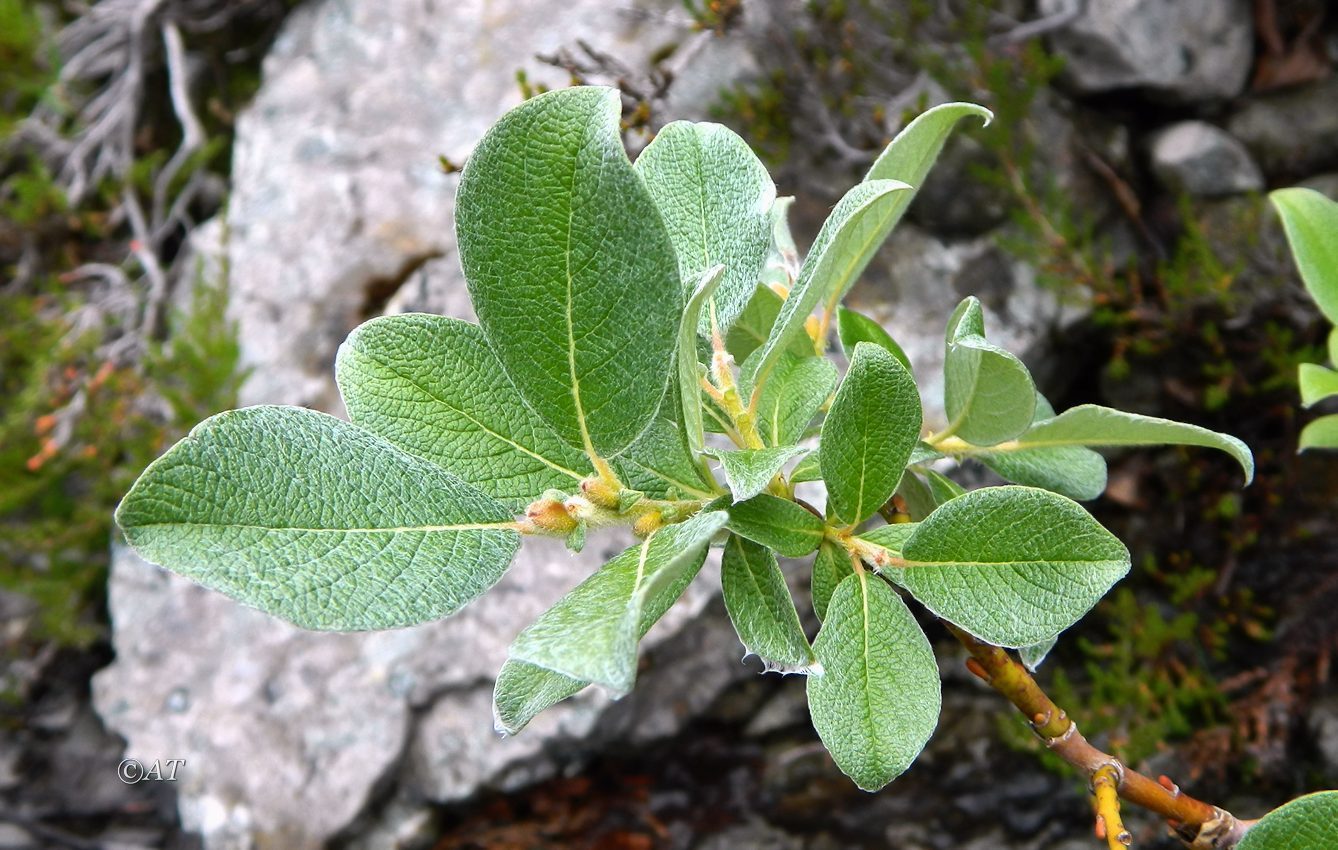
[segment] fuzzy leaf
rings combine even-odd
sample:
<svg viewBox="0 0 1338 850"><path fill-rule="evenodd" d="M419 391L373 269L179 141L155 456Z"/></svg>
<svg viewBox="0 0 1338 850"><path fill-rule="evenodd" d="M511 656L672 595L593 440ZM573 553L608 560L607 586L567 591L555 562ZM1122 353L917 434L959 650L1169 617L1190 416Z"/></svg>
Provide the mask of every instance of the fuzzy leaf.
<svg viewBox="0 0 1338 850"><path fill-rule="evenodd" d="M1298 798L1267 814L1248 831L1237 846L1237 850L1330 850L1338 846L1338 791L1323 791Z"/></svg>
<svg viewBox="0 0 1338 850"><path fill-rule="evenodd" d="M1225 452L1237 460L1245 474L1247 485L1253 480L1254 464L1250 449L1237 438L1190 424L1124 412L1094 405L1082 405L1070 409L1055 417L1036 423L1021 436L1009 448L1025 449L1062 446L1144 446L1170 444L1214 448Z"/></svg>
<svg viewBox="0 0 1338 850"><path fill-rule="evenodd" d="M809 424L836 387L837 377L835 366L825 358L812 356L800 357L785 353L779 360L775 370L760 394L756 411L759 432L766 443L773 447L790 445L802 439Z"/></svg>
<svg viewBox="0 0 1338 850"><path fill-rule="evenodd" d="M820 465L820 450L814 449L807 454L794 468L789 475L789 481L793 484L821 480Z"/></svg>
<svg viewBox="0 0 1338 850"><path fill-rule="evenodd" d="M1105 490L1107 479L1107 467L1104 457L1091 449L1080 446L1052 446L993 452L987 451L972 455L1005 479L1013 483L1050 490L1076 500L1096 499ZM1055 413L1048 401L1038 392L1033 423L1054 417Z"/></svg>
<svg viewBox="0 0 1338 850"><path fill-rule="evenodd" d="M743 363L765 343L784 302L780 295L764 284L757 288L744 311L730 329L726 338L726 349L738 363ZM813 356L813 346L806 335L796 335L785 350L798 356Z"/></svg>
<svg viewBox="0 0 1338 850"><path fill-rule="evenodd" d="M479 321L507 375L533 410L570 445L607 456L619 454L652 422L667 387L684 298L674 249L655 203L624 153L619 128L621 101L617 90L579 86L541 94L513 109L493 126L475 148L461 176L455 213L460 259Z"/></svg>
<svg viewBox="0 0 1338 850"><path fill-rule="evenodd" d="M628 693L636 675L637 645L643 632L641 626L645 610L664 611L678 598L701 567L710 539L725 523L727 516L723 511L702 512L685 522L665 528L615 557L560 600L520 634L510 648L510 656L578 680L601 684L617 695Z"/></svg>
<svg viewBox="0 0 1338 850"><path fill-rule="evenodd" d="M825 619L830 599L842 581L853 573L850 557L844 549L829 541L824 541L820 546L813 564L811 580L811 597L815 614L821 622Z"/></svg>
<svg viewBox="0 0 1338 850"><path fill-rule="evenodd" d="M886 573L930 610L988 642L1007 647L1029 646L1052 638L1081 618L1130 568L1129 551L1078 504L1048 491L1005 485L969 492L940 506L920 524L902 550L903 565Z"/></svg>
<svg viewBox="0 0 1338 850"><path fill-rule="evenodd" d="M1338 203L1313 190L1301 188L1290 188L1273 191L1269 196L1279 213L1295 260L1305 286L1323 314L1333 324L1338 325L1338 221Z"/></svg>
<svg viewBox="0 0 1338 850"><path fill-rule="evenodd" d="M912 371L912 366L908 357L900 346L880 324L871 318L846 307L840 307L838 311L838 332L842 348L848 358L852 355L858 342L867 342L875 344L885 349L895 357L908 371Z"/></svg>
<svg viewBox="0 0 1338 850"><path fill-rule="evenodd" d="M922 417L919 396L914 380L904 366L886 350L868 342L857 344L848 372L839 389L823 427L820 448L822 476L827 485L830 505L838 518L853 526L868 518L892 495L905 469L912 450L918 440Z"/></svg>
<svg viewBox="0 0 1338 850"><path fill-rule="evenodd" d="M983 335L983 314L978 300L971 297L964 300L950 322L944 369L944 407L949 420L949 430L969 442L979 446L990 446L1017 437L1032 423L1035 407L1036 391L1029 372L1016 356L988 342Z"/></svg>
<svg viewBox="0 0 1338 850"><path fill-rule="evenodd" d="M1338 394L1338 372L1320 365L1305 363L1299 365L1299 385L1303 406L1308 408L1325 399Z"/></svg>
<svg viewBox="0 0 1338 850"><path fill-rule="evenodd" d="M659 498L667 496L672 488L681 494L699 498L712 498L715 488L703 478L702 472L692 460L679 424L659 416L634 444L611 462L626 485Z"/></svg>
<svg viewBox="0 0 1338 850"><path fill-rule="evenodd" d="M820 303L839 301L863 271L888 235L900 209L899 195L911 192L911 187L894 180L876 180L857 184L839 201L823 225L802 265L794 288L786 299L762 349L755 371L747 376L751 385L757 387L764 385L780 356L796 338L803 338L805 320Z"/></svg>
<svg viewBox="0 0 1338 850"><path fill-rule="evenodd" d="M714 455L720 462L735 503L745 501L761 493L789 460L808 450L797 446L782 446L775 448L767 448L751 450L717 451Z"/></svg>
<svg viewBox="0 0 1338 850"><path fill-rule="evenodd" d="M550 488L570 490L579 480L592 474L588 460L558 437L523 403L476 325L444 316L410 314L376 318L358 327L340 347L336 362L336 380L352 421L410 453L436 463L510 507L521 508Z"/></svg>
<svg viewBox="0 0 1338 850"><path fill-rule="evenodd" d="M845 578L833 596L813 648L823 672L808 677L807 694L814 727L837 764L861 789L877 791L905 771L919 754L936 728L941 706L939 672L931 646L906 605L886 583L864 572Z"/></svg>
<svg viewBox="0 0 1338 850"><path fill-rule="evenodd" d="M688 299L685 311L680 321L676 356L677 366L677 384L680 394L680 420L689 451L689 457L698 457L704 448L704 433L702 417L702 393L700 385L700 370L697 347L697 325L703 307L724 279L724 266L714 265L703 272L698 283Z"/></svg>
<svg viewBox="0 0 1338 850"><path fill-rule="evenodd" d="M1314 420L1306 425L1299 436L1298 452L1316 448L1338 448L1338 414L1331 414Z"/></svg>
<svg viewBox="0 0 1338 850"><path fill-rule="evenodd" d="M918 527L918 523L914 522L884 525L858 535L858 539L878 546L886 550L892 557L900 557L907 541Z"/></svg>
<svg viewBox="0 0 1338 850"><path fill-rule="evenodd" d="M794 502L766 494L761 494L730 507L728 528L736 534L767 547L786 557L802 557L818 547L825 535L825 525L821 519Z"/></svg>
<svg viewBox="0 0 1338 850"><path fill-rule="evenodd" d="M724 334L741 314L753 294L769 252L772 235L771 209L776 197L775 187L765 167L739 135L719 124L678 121L664 126L638 157L634 167L642 177L663 218L674 246L684 287L691 289L709 268L722 264L725 270L721 285L711 298L718 327ZM704 309L691 328L707 337L711 332L711 309Z"/></svg>
<svg viewBox="0 0 1338 850"><path fill-rule="evenodd" d="M950 102L928 109L903 128L874 162L864 180L892 179L901 181L915 187L915 192L908 193L902 203L908 207L929 173L956 124L965 117L978 117L987 126L993 118L993 112L979 105L962 102Z"/></svg>
<svg viewBox="0 0 1338 850"><path fill-rule="evenodd" d="M736 535L730 535L726 542L722 560L722 593L729 616L744 647L768 665L789 672L812 668L814 655L802 627L785 578L772 551Z"/></svg>
<svg viewBox="0 0 1338 850"><path fill-rule="evenodd" d="M494 686L494 727L498 733L516 735L537 715L548 708L578 693L591 683L567 676L527 662L509 659L502 666Z"/></svg>
<svg viewBox="0 0 1338 850"><path fill-rule="evenodd" d="M505 571L520 541L508 509L431 462L409 454L356 426L327 415L300 408L265 406L226 412L207 419L146 469L117 509L116 519L130 543L144 558L245 603L308 629L347 630L390 629L447 617L493 585Z"/></svg>

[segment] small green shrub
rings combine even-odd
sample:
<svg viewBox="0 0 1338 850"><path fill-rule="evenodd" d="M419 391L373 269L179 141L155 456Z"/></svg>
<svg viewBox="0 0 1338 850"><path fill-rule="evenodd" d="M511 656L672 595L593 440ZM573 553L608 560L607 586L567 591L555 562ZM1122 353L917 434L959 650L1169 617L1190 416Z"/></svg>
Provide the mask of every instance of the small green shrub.
<svg viewBox="0 0 1338 850"><path fill-rule="evenodd" d="M621 147L619 94L609 88L572 88L538 95L505 115L479 143L462 173L455 214L461 259L479 325L427 314L377 318L355 330L340 349L335 373L352 422L300 408L264 405L207 418L146 470L116 511L126 538L145 558L305 628L340 630L396 628L451 615L498 581L525 536L558 536L576 551L602 526L629 526L642 540L610 560L517 636L496 683L497 728L516 734L538 713L594 683L619 697L635 686L639 641L696 577L711 546L721 547L724 602L743 646L774 670L804 674L814 725L839 767L864 789L880 789L911 765L938 724L940 689L936 657L907 600L938 616L972 654L971 669L1020 707L1051 750L1092 777L1111 840L1123 836L1114 791L1165 815L1184 838L1234 847L1249 823L1140 775L1091 746L1005 647L1034 662L1128 572L1129 551L1077 503L1105 490L1106 462L1092 447L1179 444L1224 450L1253 476L1253 457L1240 440L1195 426L1086 405L1055 414L1018 358L988 341L980 302L967 297L947 320L944 374L947 428L926 434L917 383L891 333L840 303L903 214L958 121L991 114L968 102L939 105L910 122L839 202L801 262L768 171L740 138L720 125L676 122L663 128L632 164ZM812 558L811 603L823 622L813 641L806 634L777 557ZM978 458L1014 484L966 492L932 467L941 459ZM825 484L826 508L814 508L803 488ZM845 357L829 356L834 328Z"/></svg>

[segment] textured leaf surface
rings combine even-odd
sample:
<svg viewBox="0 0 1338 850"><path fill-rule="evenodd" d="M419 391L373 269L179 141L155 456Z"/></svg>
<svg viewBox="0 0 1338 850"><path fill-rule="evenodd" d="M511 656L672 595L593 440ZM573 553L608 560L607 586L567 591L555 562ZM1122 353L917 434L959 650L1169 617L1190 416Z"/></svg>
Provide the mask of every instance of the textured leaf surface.
<svg viewBox="0 0 1338 850"><path fill-rule="evenodd" d="M680 321L676 356L677 368L677 385L680 395L680 421L691 457L699 456L704 447L704 433L702 417L702 392L700 387L701 369L698 356L696 327L703 308L723 279L724 267L716 264L703 272L695 288L688 299L684 313Z"/></svg>
<svg viewBox="0 0 1338 850"><path fill-rule="evenodd" d="M968 442L981 446L990 446L1017 437L1032 423L1035 407L1036 391L1029 372L1016 356L988 342L983 335L983 312L977 299L971 297L964 301L950 322L944 369L944 403L950 430Z"/></svg>
<svg viewBox="0 0 1338 850"><path fill-rule="evenodd" d="M1299 365L1299 385L1303 405L1309 407L1328 397L1338 394L1338 372L1320 365L1304 363Z"/></svg>
<svg viewBox="0 0 1338 850"><path fill-rule="evenodd" d="M1296 799L1268 814L1249 830L1237 846L1238 850L1330 850L1338 846L1338 791L1324 791Z"/></svg>
<svg viewBox="0 0 1338 850"><path fill-rule="evenodd" d="M513 735L518 733L539 713L583 690L589 683L522 661L508 659L502 666L494 687L494 727L500 733Z"/></svg>
<svg viewBox="0 0 1338 850"><path fill-rule="evenodd" d="M476 325L444 316L412 314L377 318L358 327L340 347L336 363L336 378L351 421L418 456L434 462L511 507L523 507L548 488L568 489L592 472L585 456L562 441L524 404Z"/></svg>
<svg viewBox="0 0 1338 850"><path fill-rule="evenodd" d="M1314 448L1338 448L1338 414L1332 414L1314 420L1306 425L1299 436L1298 452Z"/></svg>
<svg viewBox="0 0 1338 850"><path fill-rule="evenodd" d="M978 117L987 126L993 118L993 114L983 106L962 102L951 102L936 106L919 115L900 131L874 162L864 180L892 179L901 181L915 187L915 192L908 193L903 202L907 207L924 182L948 138L958 122L967 117Z"/></svg>
<svg viewBox="0 0 1338 850"><path fill-rule="evenodd" d="M1104 457L1091 449L1080 446L1049 446L1034 448L1021 448L1013 451L985 452L973 455L1006 480L1018 484L1046 489L1077 500L1096 499L1105 489L1107 481L1107 467ZM1048 401L1038 393L1033 423L1054 417L1055 413Z"/></svg>
<svg viewBox="0 0 1338 850"><path fill-rule="evenodd" d="M823 225L801 267L795 286L783 304L765 343L755 371L748 376L753 386L762 386L776 365L780 355L797 338L802 338L805 320L820 303L838 301L859 277L889 233L897 215L898 195L910 192L910 187L895 180L876 180L857 184L838 202Z"/></svg>
<svg viewBox="0 0 1338 850"><path fill-rule="evenodd" d="M858 539L878 546L888 551L890 555L897 557L901 555L906 543L918 527L918 523L910 522L884 525L858 535Z"/></svg>
<svg viewBox="0 0 1338 850"><path fill-rule="evenodd" d="M936 499L933 492L920 475L915 473L908 469L898 484L897 494L906 502L907 512L913 521L918 522L924 519L937 508L939 503Z"/></svg>
<svg viewBox="0 0 1338 850"><path fill-rule="evenodd" d="M1030 448L1078 445L1085 446L1119 446L1184 445L1219 449L1231 455L1240 465L1245 474L1247 484L1253 479L1254 469L1253 457L1248 447L1235 437L1190 424L1119 411L1095 405L1083 405L1069 409L1054 418L1038 422L1017 440L1017 448Z"/></svg>
<svg viewBox="0 0 1338 850"><path fill-rule="evenodd" d="M568 444L612 457L625 448L651 423L667 386L684 298L674 250L655 203L624 153L619 130L620 96L614 89L582 87L553 91L534 97L509 112L485 135L471 155L461 177L456 212L460 258L479 321L503 367L525 400Z"/></svg>
<svg viewBox="0 0 1338 850"><path fill-rule="evenodd" d="M865 342L857 345L848 372L838 391L823 427L820 445L821 471L828 488L829 504L839 518L852 525L867 519L893 494L919 436L922 414L918 391L910 373L891 353L876 345Z"/></svg>
<svg viewBox="0 0 1338 850"><path fill-rule="evenodd" d="M826 358L811 356L800 357L784 353L760 394L756 412L759 432L768 445L774 447L790 445L800 440L820 408L830 397L836 386L837 375L835 366Z"/></svg>
<svg viewBox="0 0 1338 850"><path fill-rule="evenodd" d="M628 449L612 461L624 483L633 488L662 499L673 488L681 494L701 498L709 498L715 495L713 486L704 479L701 471L693 461L679 424L660 416Z"/></svg>
<svg viewBox="0 0 1338 850"><path fill-rule="evenodd" d="M789 476L789 481L794 484L821 480L820 463L820 452L815 448L794 467Z"/></svg>
<svg viewBox="0 0 1338 850"><path fill-rule="evenodd" d="M830 541L825 541L821 545L815 557L812 569L811 584L811 595L814 611L820 621L825 620L829 602L836 589L845 578L853 574L850 558L846 551Z"/></svg>
<svg viewBox="0 0 1338 850"><path fill-rule="evenodd" d="M771 246L771 208L776 196L775 187L765 167L741 137L720 124L677 121L664 126L638 157L635 164L663 218L677 255L680 274L686 288L692 288L712 266L721 265L726 269L722 283L712 297L716 320L722 333L728 330L745 308L756 287ZM703 310L693 329L709 336L711 330L711 309Z"/></svg>
<svg viewBox="0 0 1338 850"><path fill-rule="evenodd" d="M714 454L720 462L735 502L745 501L761 493L789 460L808 450L794 445L751 450L719 451Z"/></svg>
<svg viewBox="0 0 1338 850"><path fill-rule="evenodd" d="M781 296L767 286L759 286L742 314L730 329L726 338L726 349L738 363L743 363L766 342L784 301ZM800 356L812 356L813 346L806 335L796 335L784 351Z"/></svg>
<svg viewBox="0 0 1338 850"><path fill-rule="evenodd" d="M844 352L849 358L859 342L868 342L882 347L894 356L908 371L912 370L911 362L901 347L881 325L871 318L848 308L842 307L837 310L839 338Z"/></svg>
<svg viewBox="0 0 1338 850"><path fill-rule="evenodd" d="M1130 557L1123 544L1073 501L1043 490L1006 486L973 491L945 503L922 522L903 548L904 568L888 570L888 575L933 612L988 642L1007 647L1029 646L1054 637L1082 617L1129 570Z"/></svg>
<svg viewBox="0 0 1338 850"><path fill-rule="evenodd" d="M930 644L904 603L885 582L865 573L845 578L833 596L813 648L823 672L807 677L807 695L814 726L839 767L866 792L880 789L906 770L922 750L937 725L941 704L938 668Z"/></svg>
<svg viewBox="0 0 1338 850"><path fill-rule="evenodd" d="M729 529L736 534L774 550L784 557L801 557L813 551L824 538L825 526L822 520L794 502L766 494L761 494L729 508Z"/></svg>
<svg viewBox="0 0 1338 850"><path fill-rule="evenodd" d="M814 655L802 627L786 581L773 552L762 546L735 535L729 535L724 549L721 575L723 598L732 623L744 647L769 665L785 670L806 670L813 665Z"/></svg>
<svg viewBox="0 0 1338 850"><path fill-rule="evenodd" d="M510 656L576 679L604 685L617 695L631 690L636 671L637 645L643 632L641 626L645 610L664 611L680 596L702 565L711 536L723 526L728 516L722 511L702 512L686 522L664 528L639 545L626 549L570 592L520 634L510 648Z"/></svg>
<svg viewBox="0 0 1338 850"><path fill-rule="evenodd" d="M117 509L117 520L131 545L147 560L304 628L341 630L394 629L448 616L482 593L502 576L520 541L508 509L431 462L409 454L352 424L307 409L265 406L226 412L207 419L146 469Z"/></svg>
<svg viewBox="0 0 1338 850"><path fill-rule="evenodd" d="M1307 290L1329 322L1338 325L1338 203L1311 189L1289 188L1271 192L1270 198L1280 214L1293 255Z"/></svg>

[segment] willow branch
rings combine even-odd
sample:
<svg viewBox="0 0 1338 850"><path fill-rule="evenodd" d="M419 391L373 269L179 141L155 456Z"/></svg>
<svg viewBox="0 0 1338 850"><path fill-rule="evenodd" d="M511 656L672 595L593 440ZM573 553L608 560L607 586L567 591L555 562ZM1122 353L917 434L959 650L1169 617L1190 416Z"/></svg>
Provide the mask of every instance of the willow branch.
<svg viewBox="0 0 1338 850"><path fill-rule="evenodd" d="M1091 780L1103 769L1110 769L1119 776L1114 788L1122 799L1164 817L1176 835L1192 850L1232 850L1255 822L1238 819L1229 812L1185 794L1166 777L1154 780L1123 764L1116 758L1092 745L1063 710L1049 698L1022 664L1003 649L983 642L952 624L944 623L970 653L968 668L1011 702L1027 717L1033 729L1049 749Z"/></svg>

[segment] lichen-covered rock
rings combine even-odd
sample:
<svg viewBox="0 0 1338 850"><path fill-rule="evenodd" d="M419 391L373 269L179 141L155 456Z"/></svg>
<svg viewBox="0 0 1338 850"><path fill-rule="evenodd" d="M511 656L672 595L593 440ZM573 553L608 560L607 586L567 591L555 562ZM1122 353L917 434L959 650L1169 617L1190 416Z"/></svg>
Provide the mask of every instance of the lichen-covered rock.
<svg viewBox="0 0 1338 850"><path fill-rule="evenodd" d="M1173 192L1208 198L1258 191L1264 188L1263 175L1242 143L1222 129L1202 121L1182 121L1156 132L1150 141L1149 147L1152 170L1161 182Z"/></svg>
<svg viewBox="0 0 1338 850"><path fill-rule="evenodd" d="M1043 15L1071 15L1069 23L1051 36L1053 49L1066 60L1064 79L1078 93L1091 94L1124 89L1140 89L1158 98L1179 102L1228 99L1239 94L1246 84L1253 57L1253 31L1249 0L1044 0L1038 5Z"/></svg>

